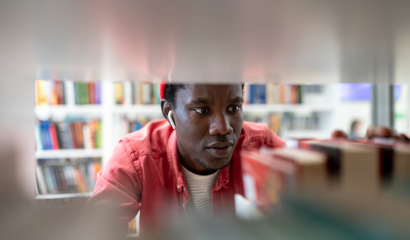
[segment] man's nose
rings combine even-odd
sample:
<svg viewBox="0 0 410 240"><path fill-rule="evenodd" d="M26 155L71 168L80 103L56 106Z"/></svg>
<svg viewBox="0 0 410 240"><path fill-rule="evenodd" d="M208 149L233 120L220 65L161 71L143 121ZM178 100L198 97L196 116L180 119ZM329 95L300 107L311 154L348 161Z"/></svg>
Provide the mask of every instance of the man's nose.
<svg viewBox="0 0 410 240"><path fill-rule="evenodd" d="M221 135L225 135L233 132L233 129L229 122L229 117L228 117L223 113L218 113L220 114L216 114L212 119L211 126L210 124L209 134L212 135L217 135L217 134Z"/></svg>

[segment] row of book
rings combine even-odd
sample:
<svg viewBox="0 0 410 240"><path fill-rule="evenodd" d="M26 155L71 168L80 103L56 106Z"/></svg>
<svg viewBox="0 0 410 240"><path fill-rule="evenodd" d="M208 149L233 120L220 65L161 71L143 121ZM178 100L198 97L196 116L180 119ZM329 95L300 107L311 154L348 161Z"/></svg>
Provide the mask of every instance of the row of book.
<svg viewBox="0 0 410 240"><path fill-rule="evenodd" d="M300 139L296 145L297 148L265 149L242 152L242 167L247 176L244 184L247 189L247 198L253 202L263 210L269 212L279 201L279 196L297 192L316 192L326 194L330 192L336 192L349 195L356 194L363 196L375 197L382 192L388 189L394 189L406 184L407 192L410 188L410 144L398 142L390 144L382 144L372 141L358 140L354 141L344 140L322 140Z"/></svg>
<svg viewBox="0 0 410 240"><path fill-rule="evenodd" d="M78 105L97 104L101 104L101 82L98 81L90 82L58 81L48 80L36 80L36 105Z"/></svg>
<svg viewBox="0 0 410 240"><path fill-rule="evenodd" d="M97 174L101 169L101 158L85 158L83 159L38 159L38 163L36 168L37 182L37 190L39 194L48 194L71 193L87 193L92 192L96 183Z"/></svg>
<svg viewBox="0 0 410 240"><path fill-rule="evenodd" d="M37 149L42 150L74 149L97 149L101 148L101 124L100 120L69 120L61 122L54 122L49 120L43 121L39 119L36 123L36 127L35 131L36 135Z"/></svg>
<svg viewBox="0 0 410 240"><path fill-rule="evenodd" d="M304 94L321 94L323 90L323 87L319 85L304 85L306 86L299 85L283 84L270 83L266 84L245 84L244 89L244 100L245 104L304 104Z"/></svg>
<svg viewBox="0 0 410 240"><path fill-rule="evenodd" d="M307 116L300 116L290 113L286 113L283 118L283 122L282 124L283 128L289 131L300 130L304 131L305 130L318 130L322 128L321 119L317 114L313 113Z"/></svg>
<svg viewBox="0 0 410 240"><path fill-rule="evenodd" d="M273 113L275 114L270 114L266 116L254 115L245 115L245 121L248 121L267 124L270 130L278 135L282 131L303 131L318 130L323 129L322 123L319 116L315 113L312 113L306 116L299 116L292 113L287 113L283 114Z"/></svg>
<svg viewBox="0 0 410 240"><path fill-rule="evenodd" d="M147 116L139 116L135 118L130 119L125 116L120 114L121 115L116 115L113 122L113 129L114 143L117 143L119 139L123 137L127 134L140 129L150 122L151 121L160 119L163 116L158 116L156 119L155 116L145 117Z"/></svg>
<svg viewBox="0 0 410 240"><path fill-rule="evenodd" d="M120 105L131 105L146 104L144 105L151 104L160 104L159 87L158 81L153 83L147 82L135 82L127 81L125 82L114 82L114 88L115 104Z"/></svg>

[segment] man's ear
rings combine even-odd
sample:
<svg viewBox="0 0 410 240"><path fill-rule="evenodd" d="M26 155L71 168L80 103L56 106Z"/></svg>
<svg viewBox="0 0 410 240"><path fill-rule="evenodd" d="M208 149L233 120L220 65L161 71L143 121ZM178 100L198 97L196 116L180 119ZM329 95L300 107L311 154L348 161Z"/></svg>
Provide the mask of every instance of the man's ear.
<svg viewBox="0 0 410 240"><path fill-rule="evenodd" d="M171 105L169 102L164 99L162 99L161 102L161 107L162 113L165 119L169 122L168 115L169 111L172 110Z"/></svg>

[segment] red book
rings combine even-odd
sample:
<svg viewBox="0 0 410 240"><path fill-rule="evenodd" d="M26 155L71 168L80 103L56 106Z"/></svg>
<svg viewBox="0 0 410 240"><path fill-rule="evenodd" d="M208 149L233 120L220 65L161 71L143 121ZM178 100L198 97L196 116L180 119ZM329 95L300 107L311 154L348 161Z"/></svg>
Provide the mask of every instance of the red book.
<svg viewBox="0 0 410 240"><path fill-rule="evenodd" d="M299 102L299 87L296 85L291 85L291 103L294 104L298 104Z"/></svg>
<svg viewBox="0 0 410 240"><path fill-rule="evenodd" d="M77 144L78 148L82 149L84 148L84 144L83 129L83 123L81 122L76 122L75 124L76 136L77 140Z"/></svg>
<svg viewBox="0 0 410 240"><path fill-rule="evenodd" d="M50 123L49 128L50 135L51 139L52 149L54 150L59 149L59 147L57 135L55 125L52 123Z"/></svg>
<svg viewBox="0 0 410 240"><path fill-rule="evenodd" d="M94 104L96 103L95 98L95 86L93 82L89 82L88 85L88 90L89 104Z"/></svg>
<svg viewBox="0 0 410 240"><path fill-rule="evenodd" d="M77 138L76 135L75 122L70 122L69 124L72 138L73 148L74 149L80 148L78 146Z"/></svg>
<svg viewBox="0 0 410 240"><path fill-rule="evenodd" d="M246 196L249 200L253 200L262 211L270 211L272 206L278 203L280 195L290 191L314 191L326 189L327 178L326 156L318 152L308 150L296 149L278 148L276 149L265 149L241 152L241 162L243 172L248 175L244 179L245 195L249 195L249 185L255 184L254 186L255 194L250 194L257 197L254 199L250 199ZM251 181L247 180L251 177Z"/></svg>

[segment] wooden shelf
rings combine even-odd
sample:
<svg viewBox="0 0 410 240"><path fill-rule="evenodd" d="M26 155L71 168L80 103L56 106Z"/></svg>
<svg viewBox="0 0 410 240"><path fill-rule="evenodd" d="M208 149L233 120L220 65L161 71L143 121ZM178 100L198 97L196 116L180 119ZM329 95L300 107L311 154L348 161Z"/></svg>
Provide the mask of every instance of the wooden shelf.
<svg viewBox="0 0 410 240"><path fill-rule="evenodd" d="M102 157L102 153L103 154L101 149L64 149L60 150L40 150L35 153L35 157L38 159L53 158L67 158L88 157Z"/></svg>
<svg viewBox="0 0 410 240"><path fill-rule="evenodd" d="M36 199L59 199L68 198L85 197L90 197L92 196L92 192L87 192L89 193L70 193L54 194L50 194L38 195L37 194Z"/></svg>

